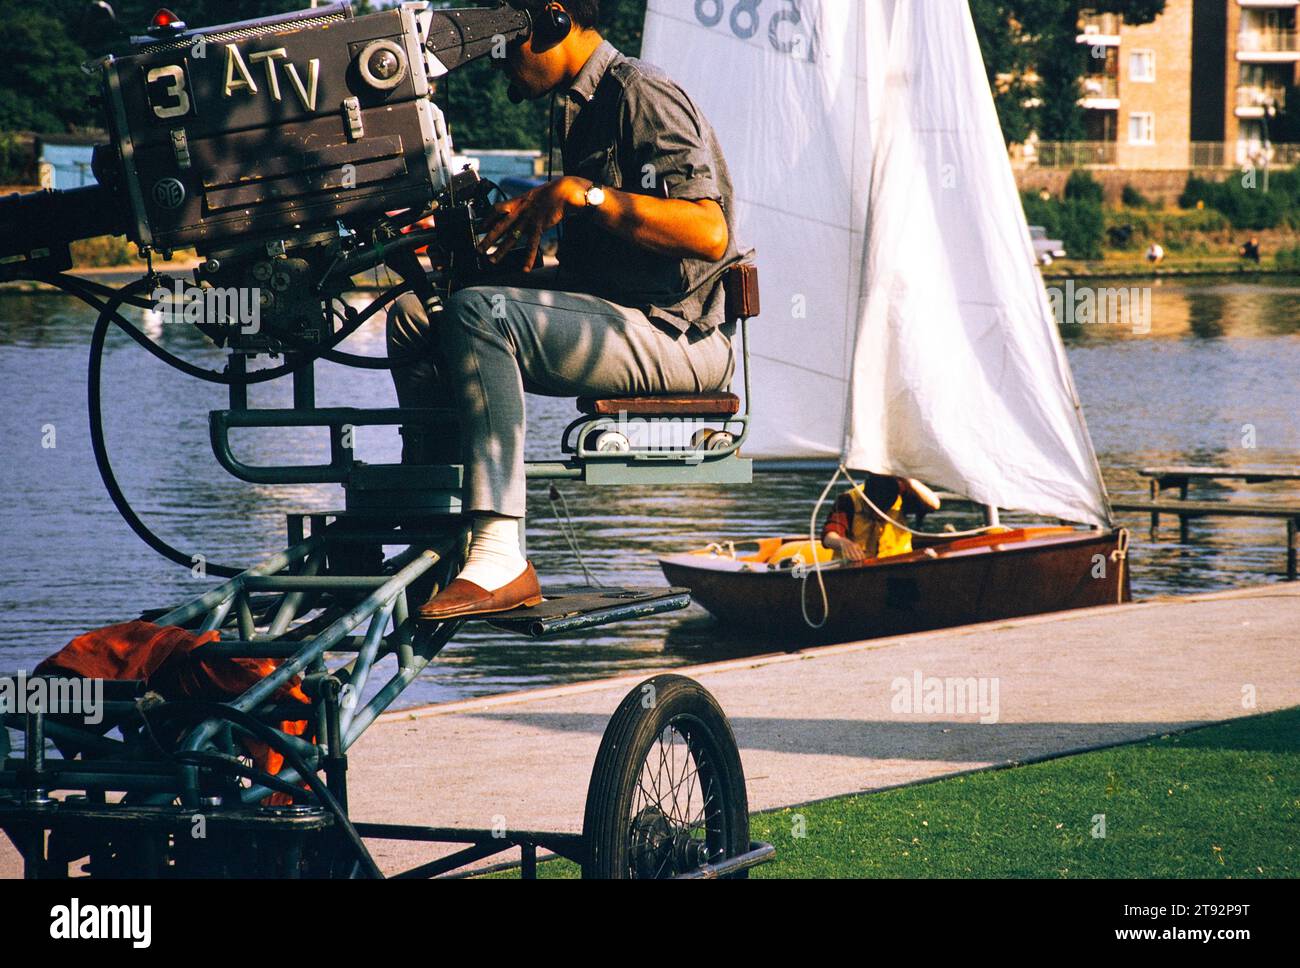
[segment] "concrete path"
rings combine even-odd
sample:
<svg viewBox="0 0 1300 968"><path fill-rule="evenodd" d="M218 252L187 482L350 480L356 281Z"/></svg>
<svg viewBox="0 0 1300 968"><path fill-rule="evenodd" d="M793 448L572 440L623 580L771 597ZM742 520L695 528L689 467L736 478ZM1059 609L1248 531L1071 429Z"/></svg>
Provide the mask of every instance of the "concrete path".
<svg viewBox="0 0 1300 968"><path fill-rule="evenodd" d="M742 750L751 807L756 810L884 787L1118 741L1300 704L1300 585L1271 585L1223 593L1163 599L1115 608L1093 609L683 668L713 692L729 715ZM644 677L629 677L390 713L373 726L351 751L351 813L357 820L521 829L580 830L590 769L608 718L625 693ZM981 710L909 711L904 700L927 697L937 680L975 678L986 706ZM390 873L437 855L428 846L378 842L371 845L381 866ZM6 839L0 846L0 877L17 874L17 859Z"/></svg>

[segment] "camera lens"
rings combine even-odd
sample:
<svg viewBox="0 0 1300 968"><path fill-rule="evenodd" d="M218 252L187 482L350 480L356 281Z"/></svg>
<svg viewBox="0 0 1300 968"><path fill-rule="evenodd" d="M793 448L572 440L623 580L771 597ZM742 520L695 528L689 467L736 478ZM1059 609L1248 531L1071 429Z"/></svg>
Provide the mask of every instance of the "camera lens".
<svg viewBox="0 0 1300 968"><path fill-rule="evenodd" d="M385 39L371 42L361 52L358 59L358 67L362 80L369 86L377 90L387 91L397 87L407 75L406 62L402 50L394 41Z"/></svg>
<svg viewBox="0 0 1300 968"><path fill-rule="evenodd" d="M369 62L371 74L377 78L385 80L393 76L400 69L400 64L396 56L390 50L382 49L372 54Z"/></svg>

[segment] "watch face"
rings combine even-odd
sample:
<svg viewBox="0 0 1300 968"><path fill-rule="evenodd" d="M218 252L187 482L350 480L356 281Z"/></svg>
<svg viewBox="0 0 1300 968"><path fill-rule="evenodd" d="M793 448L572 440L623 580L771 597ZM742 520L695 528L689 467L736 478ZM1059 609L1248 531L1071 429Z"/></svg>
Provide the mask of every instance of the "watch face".
<svg viewBox="0 0 1300 968"><path fill-rule="evenodd" d="M586 191L586 200L588 205L594 207L601 205L605 200L606 195L604 189L599 186L593 186Z"/></svg>

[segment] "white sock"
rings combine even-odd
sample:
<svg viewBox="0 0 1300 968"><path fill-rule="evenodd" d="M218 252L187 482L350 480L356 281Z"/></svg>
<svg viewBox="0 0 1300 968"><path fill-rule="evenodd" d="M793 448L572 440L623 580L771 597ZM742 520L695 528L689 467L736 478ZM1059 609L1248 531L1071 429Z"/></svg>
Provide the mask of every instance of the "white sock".
<svg viewBox="0 0 1300 968"><path fill-rule="evenodd" d="M490 592L500 589L523 573L527 564L520 548L519 537L519 519L505 516L480 514L474 517L471 542L466 564L457 577L469 581Z"/></svg>

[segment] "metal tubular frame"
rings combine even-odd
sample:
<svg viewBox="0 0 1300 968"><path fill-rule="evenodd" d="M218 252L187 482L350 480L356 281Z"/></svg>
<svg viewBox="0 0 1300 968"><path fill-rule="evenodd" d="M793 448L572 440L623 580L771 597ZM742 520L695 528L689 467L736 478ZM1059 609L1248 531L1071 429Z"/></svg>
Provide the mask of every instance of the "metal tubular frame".
<svg viewBox="0 0 1300 968"><path fill-rule="evenodd" d="M468 534L459 507L459 466L369 466L355 460L344 427L438 422L449 417L446 410L315 408L312 363L294 372L294 409L249 411L244 385L231 383L230 408L210 414L210 438L217 461L236 478L255 483L340 483L350 503L345 511L288 515L289 547L180 606L151 613L153 623L218 635L193 653L203 659L274 658L276 669L227 703L167 700L143 692L143 684L118 684L129 698L104 702L105 721L98 730L42 713L0 716L0 827L18 843L28 876L66 876L66 842L87 847L92 873L160 875L169 853L188 875L297 877L314 848L327 856L326 874L380 876L362 837L466 844L466 848L398 876L437 877L506 849L519 847L524 876L535 876L538 847L581 862L586 843L576 834L466 830L393 824L353 824L347 814L346 752L460 630L464 619L428 624L414 622L408 588L444 585L455 575ZM527 476L601 483L749 481L750 462L735 456L748 428L749 371L747 342L743 354L746 414L726 418L743 428L733 446L661 457L578 453L563 461L529 462ZM522 635L547 636L688 606L685 589L646 592L604 590L575 607L544 615L492 615L491 624ZM330 428L330 463L254 467L235 458L228 435L233 427ZM690 873L703 878L738 872L770 858L771 847L755 843L748 852ZM183 833L199 811L219 830L219 844L206 852L185 842ZM243 737L282 755L284 764L274 776L244 762ZM363 705L358 705L380 662L392 655L397 668ZM21 759L7 758L7 728L22 730L26 744ZM354 490L373 489L389 507L350 506ZM185 725L171 750L159 738L166 723ZM283 695L299 682L311 705ZM306 720L307 736L294 735L281 726ZM292 806L270 806L272 794L292 796ZM352 659L330 669L325 657L343 653ZM55 791L84 791L60 802L49 797ZM62 758L46 756L46 738L60 750ZM243 360L234 354L231 371L242 370ZM405 549L385 560L385 547Z"/></svg>
<svg viewBox="0 0 1300 968"><path fill-rule="evenodd" d="M4 725L23 729L26 740L21 769L0 769L0 823L20 845L29 876L57 876L56 866L45 852L43 831L73 831L95 843L128 841L139 854L140 872L160 857L167 842L181 858L181 835L196 811L217 818L222 829L276 846L285 868L267 872L268 876L300 876L295 866L321 835L335 840L335 851L363 869L374 868L361 837L461 843L466 848L396 876L439 877L508 849L519 848L524 876L535 876L538 848L581 862L584 849L580 835L526 831L484 831L387 824L352 824L346 815L346 752L460 630L463 620L434 624L414 624L406 591L435 568L444 581L451 574L466 536L460 519L442 534L407 534L369 518L294 515L290 518L289 533L302 535L304 517L311 517L312 534L186 604L158 614L154 622L227 636L198 647L203 659L274 658L278 667L239 696L218 707L228 715L199 715L170 755L151 743L162 710L185 712L185 700L151 709L145 698L105 702L106 722L122 730L120 739L41 714L4 717ZM690 597L679 591L649 601L637 598L552 618L493 622L523 635L553 634L686 606ZM240 716L254 717L287 760L274 778L239 762L239 736L266 739L241 725ZM404 546L374 573L346 574L358 546L382 553L383 546ZM363 705L359 702L380 661L392 654L397 668ZM278 695L299 680L313 701L310 707ZM724 872L741 870L765 858L753 853L729 860ZM315 739L284 732L281 723L306 720ZM302 784L315 780L322 770L331 805ZM298 807L267 807L267 796L291 793ZM85 796L59 802L49 796L53 790L85 790ZM217 860L186 858L186 872L204 871ZM64 752L63 758L46 757L46 736ZM325 656L343 653L353 657L331 669ZM90 849L92 872L108 849ZM126 794L120 807L104 800L109 793ZM12 807L4 800L7 790L18 795ZM247 781L230 791L232 777ZM348 828L358 848L349 848Z"/></svg>
<svg viewBox="0 0 1300 968"><path fill-rule="evenodd" d="M259 484L340 483L347 487L382 476L392 479L395 485L409 481L413 467L372 467L357 462L344 432L344 427L416 424L434 425L455 417L452 410L393 408L367 410L347 408L244 409L232 396L232 409L211 412L210 435L213 451L222 467L241 481ZM738 455L747 438L751 417L751 400L748 319L739 319L740 357L744 387L744 411L739 414L699 415L700 422L719 423L735 437L729 445L712 450L685 448L666 450L635 448L626 452L599 452L586 449L585 441L592 431L618 428L617 420L609 416L581 415L564 429L560 449L570 457L560 461L528 461L525 474L532 479L571 479L593 484L748 483L752 478L752 462ZM246 428L301 428L322 427L329 428L331 461L324 465L250 465L235 457L230 439L230 430ZM459 477L449 466L431 465L425 469L432 482L447 492L442 503L449 510L458 510ZM672 414L638 414L649 420L671 418ZM310 403L309 391L303 402Z"/></svg>

